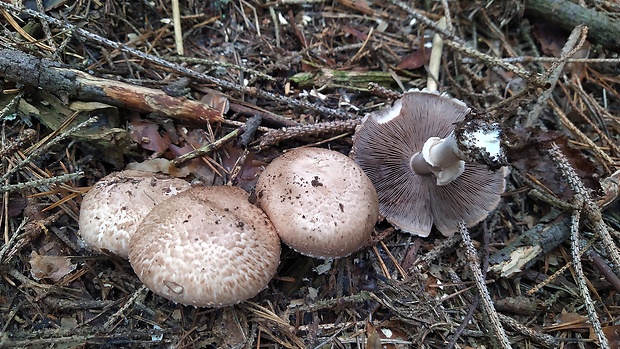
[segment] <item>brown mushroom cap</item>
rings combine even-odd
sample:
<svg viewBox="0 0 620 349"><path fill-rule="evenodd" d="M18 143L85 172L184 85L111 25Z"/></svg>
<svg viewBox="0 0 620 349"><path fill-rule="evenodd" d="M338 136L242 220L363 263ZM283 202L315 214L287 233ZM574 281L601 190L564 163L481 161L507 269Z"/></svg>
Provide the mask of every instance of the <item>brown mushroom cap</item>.
<svg viewBox="0 0 620 349"><path fill-rule="evenodd" d="M321 258L336 258L346 256L358 250L368 242L378 216L378 205L376 191L368 178L357 164L346 156L338 152L320 148L296 148L282 155L269 164L259 178L256 187L257 203L267 214L277 229L282 240L296 251L309 256Z"/></svg>
<svg viewBox="0 0 620 349"><path fill-rule="evenodd" d="M257 207L249 203L247 193L240 188L224 186L195 187L173 197L156 206L144 219L130 241L129 256L131 264L140 280L154 293L178 303L197 306L222 306L235 304L253 297L265 288L276 272L280 255L280 242L275 229L265 214Z"/></svg>
<svg viewBox="0 0 620 349"><path fill-rule="evenodd" d="M404 94L401 100L396 101L393 107L379 113L369 115L355 133L352 157L363 169L376 187L379 199L380 213L395 227L404 231L424 237L429 236L433 222L441 233L448 236L456 232L459 221L465 221L468 226L472 226L484 219L498 204L505 187L505 170L491 171L485 165L466 163L463 173L449 184L438 186L436 179L430 171L423 175L412 170L411 158L421 151L425 142L431 137L446 138L454 128L454 123L463 120L470 110L465 104L448 96L426 91L411 91Z"/></svg>
<svg viewBox="0 0 620 349"><path fill-rule="evenodd" d="M96 183L84 197L81 206L79 220L79 233L84 241L95 250L106 250L127 259L129 240L139 223L158 203L191 187L189 183L181 179L139 171L127 170L110 174Z"/></svg>

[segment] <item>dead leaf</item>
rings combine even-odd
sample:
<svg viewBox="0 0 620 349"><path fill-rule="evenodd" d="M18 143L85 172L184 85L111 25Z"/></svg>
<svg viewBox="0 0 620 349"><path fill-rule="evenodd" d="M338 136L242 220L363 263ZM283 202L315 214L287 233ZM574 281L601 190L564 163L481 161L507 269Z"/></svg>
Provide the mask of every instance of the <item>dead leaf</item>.
<svg viewBox="0 0 620 349"><path fill-rule="evenodd" d="M556 26L542 22L538 22L533 26L532 34L539 44L541 49L546 55L554 57L560 57L564 45L569 35L563 30Z"/></svg>
<svg viewBox="0 0 620 349"><path fill-rule="evenodd" d="M76 269L77 265L72 263L69 258L65 256L61 256L39 255L36 251L32 251L29 262L31 266L30 274L36 281L47 278L57 282L62 279L62 278Z"/></svg>
<svg viewBox="0 0 620 349"><path fill-rule="evenodd" d="M375 326L369 321L367 324L366 328L367 338L367 345L366 347L370 349L382 349L382 347L380 337Z"/></svg>
<svg viewBox="0 0 620 349"><path fill-rule="evenodd" d="M421 67L428 63L430 58L430 54L431 50L427 48L424 47L420 48L416 48L413 52L408 54L403 57L397 66L398 69L406 70L409 69L416 69Z"/></svg>
<svg viewBox="0 0 620 349"><path fill-rule="evenodd" d="M557 318L556 324L544 327L544 331L547 332L551 331L572 330L588 330L592 327L588 322L588 317L572 312L563 311Z"/></svg>
<svg viewBox="0 0 620 349"><path fill-rule="evenodd" d="M27 202L26 198L21 196L11 195L9 198L8 211L8 215L9 217L13 217L17 216L23 212L23 211L26 207Z"/></svg>
<svg viewBox="0 0 620 349"><path fill-rule="evenodd" d="M563 200L570 200L574 195L561 175L555 164L548 155L548 150L552 142L557 144L585 185L597 193L603 193L600 184L600 167L596 166L593 161L585 157L582 152L569 145L567 137L558 132L544 132L531 128L518 128L510 131L509 137L514 145L508 149L507 154L510 162L520 173L541 184Z"/></svg>
<svg viewBox="0 0 620 349"><path fill-rule="evenodd" d="M607 326L602 328L602 330L606 337L610 345L610 349L620 349L620 325L615 325L613 326Z"/></svg>
<svg viewBox="0 0 620 349"><path fill-rule="evenodd" d="M159 129L159 125L151 122L141 121L131 121L128 127L130 131L130 138L135 142L145 149L160 153L166 151L171 143L170 137L166 134L160 136Z"/></svg>
<svg viewBox="0 0 620 349"><path fill-rule="evenodd" d="M212 90L206 94L202 97L201 102L205 103L214 109L220 111L223 115L227 113L230 108L230 105L228 97L225 94Z"/></svg>

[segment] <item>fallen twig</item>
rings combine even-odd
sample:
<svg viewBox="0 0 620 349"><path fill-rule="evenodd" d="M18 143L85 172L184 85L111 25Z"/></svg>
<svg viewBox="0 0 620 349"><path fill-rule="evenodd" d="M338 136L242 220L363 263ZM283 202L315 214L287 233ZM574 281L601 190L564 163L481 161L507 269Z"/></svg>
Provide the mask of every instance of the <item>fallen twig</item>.
<svg viewBox="0 0 620 349"><path fill-rule="evenodd" d="M552 144L549 153L564 178L569 184L574 193L574 201L578 209L573 210L571 217L571 251L572 261L575 272L575 277L580 294L587 310L589 320L598 339L599 344L602 349L606 349L610 348L609 343L604 333L593 302L590 296L582 266L580 253L581 248L579 230L580 216L583 206L583 211L594 226L598 236L601 237L602 243L614 264L616 275L620 269L620 256L617 248L607 230L599 209L590 198L588 192L570 164L556 144Z"/></svg>
<svg viewBox="0 0 620 349"><path fill-rule="evenodd" d="M261 137L258 147L260 149L264 149L279 143L279 142L294 138L299 138L329 134L348 132L354 131L357 126L361 124L361 119L352 119L350 120L338 120L334 121L283 128L270 131Z"/></svg>
<svg viewBox="0 0 620 349"><path fill-rule="evenodd" d="M83 101L95 101L145 112L154 112L171 117L190 121L203 122L217 122L222 121L222 113L203 103L182 97L171 97L163 91L129 84L123 82L96 77L78 70L67 68L56 62L44 58L40 58L17 50L7 49L0 49L0 74L9 80L27 85L34 86L61 96L76 98Z"/></svg>
<svg viewBox="0 0 620 349"><path fill-rule="evenodd" d="M604 13L591 8L584 7L581 3L576 3L565 0L525 0L525 10L532 14L537 15L551 21L566 30L571 30L579 24L583 24L590 28L590 36L594 41L611 48L617 51L620 47L620 23L616 20Z"/></svg>
<svg viewBox="0 0 620 349"><path fill-rule="evenodd" d="M507 336L501 324L499 316L494 306L483 276L479 263L478 257L467 228L464 222L460 222L459 225L459 231L465 246L465 251L467 258L467 262L479 292L481 299L481 303L490 323L491 328L491 332L495 337L501 348L506 349L512 348Z"/></svg>

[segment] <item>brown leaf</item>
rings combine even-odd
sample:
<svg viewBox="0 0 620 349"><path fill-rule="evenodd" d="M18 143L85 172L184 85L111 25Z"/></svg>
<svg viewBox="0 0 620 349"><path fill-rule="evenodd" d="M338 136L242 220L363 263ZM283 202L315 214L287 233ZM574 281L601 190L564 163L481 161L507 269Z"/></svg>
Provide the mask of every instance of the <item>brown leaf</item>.
<svg viewBox="0 0 620 349"><path fill-rule="evenodd" d="M159 130L159 125L150 122L140 121L132 121L129 125L130 137L133 141L139 144L142 148L159 153L163 153L171 143L170 138L168 134L160 135Z"/></svg>
<svg viewBox="0 0 620 349"><path fill-rule="evenodd" d="M509 137L514 145L508 149L507 155L514 168L524 175L546 187L561 199L570 200L573 194L568 185L561 175L555 164L548 155L548 150L552 142L556 143L573 167L578 175L587 187L598 193L602 192L599 181L601 169L591 160L584 156L582 152L570 146L566 136L557 132L543 132L537 129L529 128L518 128L510 131Z"/></svg>
<svg viewBox="0 0 620 349"><path fill-rule="evenodd" d="M201 102L205 103L214 109L219 111L223 114L226 114L230 108L229 98L224 94L213 90L210 91L202 97Z"/></svg>
<svg viewBox="0 0 620 349"><path fill-rule="evenodd" d="M607 326L602 328L603 332L605 335L610 345L610 349L620 349L620 325L615 325L613 326Z"/></svg>
<svg viewBox="0 0 620 349"><path fill-rule="evenodd" d="M397 66L398 69L406 70L409 69L416 69L421 67L428 63L430 56L431 49L424 47L420 48L416 48L413 52L408 54L403 57Z"/></svg>
<svg viewBox="0 0 620 349"><path fill-rule="evenodd" d="M9 199L8 211L8 215L9 217L13 217L17 216L22 213L25 208L27 204L27 201L25 197L17 196L10 196Z"/></svg>
<svg viewBox="0 0 620 349"><path fill-rule="evenodd" d="M535 39L539 42L541 49L547 56L560 57L565 42L569 35L563 30L556 26L550 24L548 23L540 22L535 24L532 33Z"/></svg>
<svg viewBox="0 0 620 349"><path fill-rule="evenodd" d="M29 262L31 266L30 274L36 280L40 280L46 278L48 278L56 282L62 279L66 275L75 270L77 265L72 263L69 258L70 257L62 256L39 255L36 251L32 251Z"/></svg>
<svg viewBox="0 0 620 349"><path fill-rule="evenodd" d="M382 347L379 334L377 331L376 327L370 322L368 322L366 327L367 339L367 345L366 347L370 349L382 349Z"/></svg>
<svg viewBox="0 0 620 349"><path fill-rule="evenodd" d="M364 42L367 38L367 34L352 27L348 26L347 26L343 28L343 30L344 32L356 37L360 42Z"/></svg>

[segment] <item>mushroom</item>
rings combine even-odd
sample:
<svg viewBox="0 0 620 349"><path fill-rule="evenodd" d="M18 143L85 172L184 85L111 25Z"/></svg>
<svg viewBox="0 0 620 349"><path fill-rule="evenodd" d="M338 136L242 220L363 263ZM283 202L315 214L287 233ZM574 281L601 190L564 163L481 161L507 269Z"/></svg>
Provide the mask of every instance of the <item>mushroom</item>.
<svg viewBox="0 0 620 349"><path fill-rule="evenodd" d="M449 236L456 232L458 223L464 221L469 228L484 219L499 203L501 194L505 188L505 169L500 166L505 161L499 142L500 133L498 125L465 120L471 110L465 104L444 94L426 91L409 91L390 108L379 113L368 115L356 132L351 156L364 170L377 189L381 214L393 225L400 230L424 237L429 236L433 223L443 235ZM472 159L479 161L484 160L486 164L470 163ZM461 122L463 127L455 128L454 124ZM501 169L492 171L489 167Z"/></svg>
<svg viewBox="0 0 620 349"><path fill-rule="evenodd" d="M189 183L181 179L141 171L127 170L110 174L99 181L86 193L82 201L79 218L79 233L86 244L98 251L105 250L127 259L129 239L136 229L139 223L154 206L168 198L191 187Z"/></svg>
<svg viewBox="0 0 620 349"><path fill-rule="evenodd" d="M338 152L320 148L298 148L289 151L272 161L265 169L259 178L256 186L257 204L265 211L276 228L280 237L288 246L305 255L320 258L334 258L343 257L357 251L368 242L378 217L378 202L377 195L372 183L357 164L346 156Z"/></svg>
<svg viewBox="0 0 620 349"><path fill-rule="evenodd" d="M238 187L215 186L211 187L195 187L168 199L155 207L145 218L131 238L129 246L129 260L139 279L154 293L178 303L196 306L223 306L235 304L253 297L265 288L276 272L279 262L281 245L275 229L264 212L249 202L247 193Z"/></svg>

